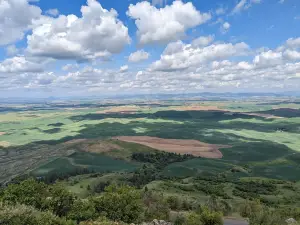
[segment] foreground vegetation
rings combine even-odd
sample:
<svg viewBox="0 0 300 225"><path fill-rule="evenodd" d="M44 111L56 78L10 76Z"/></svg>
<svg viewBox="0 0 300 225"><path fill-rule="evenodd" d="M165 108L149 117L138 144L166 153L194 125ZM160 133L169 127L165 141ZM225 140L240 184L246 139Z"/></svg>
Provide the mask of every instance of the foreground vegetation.
<svg viewBox="0 0 300 225"><path fill-rule="evenodd" d="M151 191L147 187L139 190L127 185L117 185L113 184L104 188L103 192L96 196L90 196L84 199L77 197L58 184L50 185L30 179L17 184L11 184L0 191L0 220L2 224L15 225L26 225L47 224L51 225L92 224L114 224L114 222L124 223L139 223L156 219L171 221L175 224L180 225L219 225L223 224L223 215L228 215L233 211L232 206L226 202L213 195L208 200L204 205L197 202L182 202L178 197L172 196L166 196L158 192ZM285 219L291 216L300 220L300 210L280 209L275 209L264 206L257 200L255 201L244 201L240 206L238 210L241 216L249 219L251 225L280 225L284 224Z"/></svg>
<svg viewBox="0 0 300 225"><path fill-rule="evenodd" d="M135 106L137 111L129 113L108 112L107 107L93 105L89 108L54 107L51 111L40 108L29 111L21 108L13 112L4 110L0 115L0 179L3 187L0 192L0 223L9 224L90 224L138 223L158 219L170 221L177 225L205 225L222 224L224 217L228 216L248 218L251 225L282 225L287 218L300 219L300 141L299 136L300 130L299 103L293 103L294 110L285 108L279 110L273 107L290 107L291 104L277 102L273 105L260 103L213 102L221 108L230 111L177 111L174 105ZM123 136L150 136L171 139L192 139L211 144L229 146L221 150L223 159L209 159L163 152L142 145L115 140L110 137ZM260 114L273 114L284 118L265 118L257 115L258 110ZM256 113L254 116L243 113L249 111Z"/></svg>

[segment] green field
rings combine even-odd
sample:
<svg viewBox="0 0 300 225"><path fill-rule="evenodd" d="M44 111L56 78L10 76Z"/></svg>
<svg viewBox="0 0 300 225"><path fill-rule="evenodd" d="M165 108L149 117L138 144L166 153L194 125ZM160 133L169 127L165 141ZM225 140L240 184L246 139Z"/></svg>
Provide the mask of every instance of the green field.
<svg viewBox="0 0 300 225"><path fill-rule="evenodd" d="M51 110L22 111L4 112L0 114L0 132L4 132L0 137L0 170L5 171L0 177L2 182L23 174L44 178L51 177L51 183L57 179L72 192L81 197L86 197L93 194L93 188L100 183L108 180L135 185L141 188L146 186L156 191L163 192L168 196L176 195L194 201L204 202L213 194L230 201L233 205L237 205L247 198L259 198L262 202L273 206L276 202L280 205L297 206L300 199L300 129L299 104L274 102L273 105L266 102L253 101L244 103L227 101L192 103L204 106L214 105L227 111L180 111L174 110L181 104L177 102L145 107L136 106L139 110L133 113L106 112L107 109L114 109L115 106L71 109L67 108ZM113 136L149 136L176 139L193 139L212 144L219 144L231 146L220 150L223 154L223 159L213 159L195 158L161 165L159 161L147 162L140 162L132 160L132 155L136 153L149 154L156 154L157 150L141 145L112 140ZM253 190L260 191L260 186L264 187L266 180L276 192L254 194L243 189L250 179ZM273 114L284 118L267 119L257 115L248 115L243 112L258 112L262 114ZM288 200L291 196L295 196L293 200Z"/></svg>
<svg viewBox="0 0 300 225"><path fill-rule="evenodd" d="M83 168L93 172L103 172L126 171L132 171L138 167L138 165L120 160L115 159L104 155L80 152L77 152L67 157L57 159L40 167L32 172L33 175L38 176L42 176L53 173L68 173L76 170L77 169L81 169Z"/></svg>

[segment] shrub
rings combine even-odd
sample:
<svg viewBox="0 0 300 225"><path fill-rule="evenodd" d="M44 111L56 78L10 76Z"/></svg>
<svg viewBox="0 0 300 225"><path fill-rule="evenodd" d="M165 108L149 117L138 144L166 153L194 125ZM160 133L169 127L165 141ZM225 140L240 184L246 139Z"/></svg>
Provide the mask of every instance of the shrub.
<svg viewBox="0 0 300 225"><path fill-rule="evenodd" d="M182 214L178 214L175 219L174 221L174 225L184 225L186 223L186 219Z"/></svg>
<svg viewBox="0 0 300 225"><path fill-rule="evenodd" d="M94 199L95 206L97 212L101 213L105 213L108 218L114 221L122 221L127 223L136 222L134 223L141 222L143 213L143 207L142 203L141 194L135 189L131 187L127 186L122 186L118 187L115 185L109 185L105 190L104 194L99 197Z"/></svg>
<svg viewBox="0 0 300 225"><path fill-rule="evenodd" d="M20 205L18 204L14 206L9 206L1 204L0 205L0 224L11 225L76 225L72 221L68 221L64 219L58 217L49 212L41 212L37 210L30 206Z"/></svg>
<svg viewBox="0 0 300 225"><path fill-rule="evenodd" d="M176 196L171 196L167 198L167 202L169 206L172 210L179 210L181 208L181 204L180 199Z"/></svg>
<svg viewBox="0 0 300 225"><path fill-rule="evenodd" d="M162 194L155 193L151 191L147 191L149 192L145 192L143 197L143 201L146 208L145 213L145 220L150 221L154 219L165 220L169 220L170 214L170 209L168 204L166 200L163 196Z"/></svg>
<svg viewBox="0 0 300 225"><path fill-rule="evenodd" d="M59 185L50 185L49 190L50 195L46 200L45 205L45 209L51 210L53 213L61 217L67 215L71 209L75 200L75 196L68 191L63 187Z"/></svg>
<svg viewBox="0 0 300 225"><path fill-rule="evenodd" d="M201 220L201 216L198 214L194 212L189 213L186 217L186 220L184 224L185 225L202 225Z"/></svg>
<svg viewBox="0 0 300 225"><path fill-rule="evenodd" d="M212 212L205 208L200 216L200 220L202 223L202 225L223 225L223 217L222 213L218 212Z"/></svg>
<svg viewBox="0 0 300 225"><path fill-rule="evenodd" d="M35 181L34 179L30 179L28 180L22 181L21 183L17 184L11 184L1 192L1 197L0 195L1 200L5 203L11 204L15 204L19 203L20 204L29 205L39 209L41 209L44 203L44 201L48 194L47 191L47 185L43 183Z"/></svg>
<svg viewBox="0 0 300 225"><path fill-rule="evenodd" d="M95 206L92 201L86 200L76 200L73 205L67 216L68 219L74 220L78 222L92 219L96 219L98 215L96 211Z"/></svg>

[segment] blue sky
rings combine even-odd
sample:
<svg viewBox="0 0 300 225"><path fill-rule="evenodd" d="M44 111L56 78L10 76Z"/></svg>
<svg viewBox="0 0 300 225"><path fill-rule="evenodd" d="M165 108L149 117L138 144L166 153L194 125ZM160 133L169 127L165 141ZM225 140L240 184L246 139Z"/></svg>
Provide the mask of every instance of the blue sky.
<svg viewBox="0 0 300 225"><path fill-rule="evenodd" d="M38 0L3 0L0 4L0 64L0 97L27 97L109 95L114 94L200 92L206 91L217 92L269 92L298 91L300 86L300 0L200 0L187 1L157 0L149 1L127 0Z"/></svg>

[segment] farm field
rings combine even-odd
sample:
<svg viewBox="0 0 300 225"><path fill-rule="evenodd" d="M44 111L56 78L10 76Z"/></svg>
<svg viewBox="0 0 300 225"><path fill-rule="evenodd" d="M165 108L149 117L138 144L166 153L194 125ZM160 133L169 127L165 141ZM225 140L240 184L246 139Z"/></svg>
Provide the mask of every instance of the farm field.
<svg viewBox="0 0 300 225"><path fill-rule="evenodd" d="M122 141L126 142L135 143L147 146L156 149L167 152L172 152L180 154L185 154L192 155L205 158L222 158L222 154L219 150L219 148L225 148L231 146L212 145L193 140L168 139L157 138L155 137L139 136L135 137L129 136L120 136L118 137L114 137L113 139Z"/></svg>
<svg viewBox="0 0 300 225"><path fill-rule="evenodd" d="M108 104L94 104L83 107L79 105L71 107L55 106L45 109L41 106L27 110L23 108L4 108L0 114L0 182L4 184L25 177L34 177L50 182L59 182L79 197L86 197L95 193L95 189L112 182L134 185L140 188L146 187L157 192L162 192L167 196L178 196L189 201L206 202L212 194L237 206L247 199L257 199L270 206L277 204L281 206L299 207L300 197L300 104L275 101L203 101L181 102L177 100L145 105L132 102L128 105ZM260 192L260 188L270 188L269 192ZM252 191L247 190L247 185L251 185Z"/></svg>

